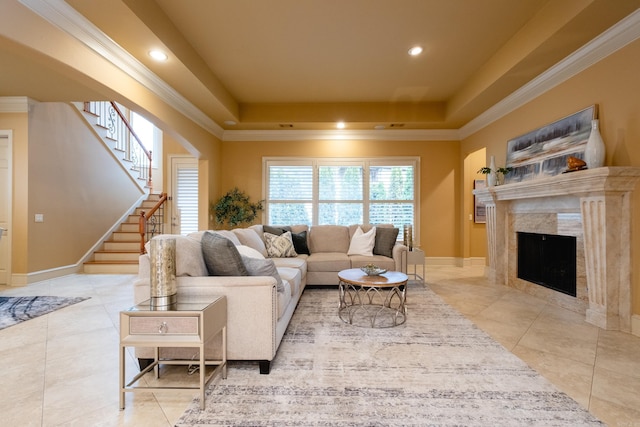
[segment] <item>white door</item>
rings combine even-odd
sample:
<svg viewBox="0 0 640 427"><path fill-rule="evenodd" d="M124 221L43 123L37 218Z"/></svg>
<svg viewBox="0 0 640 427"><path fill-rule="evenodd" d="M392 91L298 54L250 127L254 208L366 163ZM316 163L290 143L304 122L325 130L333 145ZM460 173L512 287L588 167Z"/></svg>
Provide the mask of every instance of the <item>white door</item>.
<svg viewBox="0 0 640 427"><path fill-rule="evenodd" d="M0 284L10 284L11 250L10 238L11 222L12 200L11 194L12 182L12 131L0 130L0 234Z"/></svg>
<svg viewBox="0 0 640 427"><path fill-rule="evenodd" d="M193 232L198 231L198 160L189 156L170 156L171 170L171 188L169 192L171 199L171 233L185 235Z"/></svg>

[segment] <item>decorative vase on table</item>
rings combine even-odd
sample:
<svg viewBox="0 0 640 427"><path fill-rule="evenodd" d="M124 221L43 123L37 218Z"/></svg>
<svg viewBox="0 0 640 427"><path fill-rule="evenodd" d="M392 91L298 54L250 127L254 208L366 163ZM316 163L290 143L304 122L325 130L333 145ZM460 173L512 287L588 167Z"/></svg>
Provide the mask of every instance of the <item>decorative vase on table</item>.
<svg viewBox="0 0 640 427"><path fill-rule="evenodd" d="M589 169L601 167L604 165L605 155L605 146L599 130L599 121L595 118L592 122L592 128L585 149L584 159Z"/></svg>
<svg viewBox="0 0 640 427"><path fill-rule="evenodd" d="M177 302L176 262L176 239L173 237L160 235L150 239L150 304L153 310L171 310Z"/></svg>
<svg viewBox="0 0 640 427"><path fill-rule="evenodd" d="M497 176L494 156L491 156L490 159L490 166L489 164L490 171L487 175L487 185L488 187L492 187L496 185L497 181Z"/></svg>

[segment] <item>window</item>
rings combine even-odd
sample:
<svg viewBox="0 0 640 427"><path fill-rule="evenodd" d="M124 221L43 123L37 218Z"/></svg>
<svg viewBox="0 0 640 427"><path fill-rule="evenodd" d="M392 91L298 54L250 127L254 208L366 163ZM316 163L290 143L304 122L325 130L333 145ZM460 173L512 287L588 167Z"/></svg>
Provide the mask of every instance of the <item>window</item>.
<svg viewBox="0 0 640 427"><path fill-rule="evenodd" d="M357 159L288 159L265 158L263 161L266 222L273 225L302 224L312 225L325 224L345 225L367 223L373 224L390 223L401 229L406 224L412 224L418 236L417 225L415 220L418 216L417 189L419 158Z"/></svg>

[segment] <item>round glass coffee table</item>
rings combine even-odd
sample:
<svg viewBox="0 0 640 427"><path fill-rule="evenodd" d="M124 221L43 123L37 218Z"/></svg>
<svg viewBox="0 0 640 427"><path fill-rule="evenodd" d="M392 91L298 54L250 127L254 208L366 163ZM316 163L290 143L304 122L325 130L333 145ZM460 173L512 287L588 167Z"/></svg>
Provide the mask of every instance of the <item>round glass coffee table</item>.
<svg viewBox="0 0 640 427"><path fill-rule="evenodd" d="M338 274L339 280L339 316L342 321L352 325L379 328L391 327L403 324L406 320L407 313L406 306L406 289L408 276L402 272L392 271L376 276L368 276L360 268L341 270Z"/></svg>

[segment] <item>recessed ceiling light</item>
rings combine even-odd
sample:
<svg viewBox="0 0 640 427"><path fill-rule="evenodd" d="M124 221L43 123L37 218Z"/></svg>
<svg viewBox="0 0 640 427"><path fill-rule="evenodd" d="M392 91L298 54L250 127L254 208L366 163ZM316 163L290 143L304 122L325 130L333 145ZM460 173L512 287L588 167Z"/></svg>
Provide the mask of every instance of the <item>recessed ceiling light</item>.
<svg viewBox="0 0 640 427"><path fill-rule="evenodd" d="M344 129L346 126L345 122L339 121L341 122L337 122L336 127L339 129Z"/></svg>
<svg viewBox="0 0 640 427"><path fill-rule="evenodd" d="M160 50L155 49L150 51L149 50L149 55L154 59L158 61L166 61L168 58L167 54Z"/></svg>
<svg viewBox="0 0 640 427"><path fill-rule="evenodd" d="M423 51L423 48L420 46L413 46L415 47L411 47L408 51L409 55L414 56L420 55Z"/></svg>
<svg viewBox="0 0 640 427"><path fill-rule="evenodd" d="M376 130L381 130L385 129L385 125L377 125L373 128Z"/></svg>
<svg viewBox="0 0 640 427"><path fill-rule="evenodd" d="M224 124L228 126L234 126L238 123L235 121L231 120L228 120L224 121Z"/></svg>

